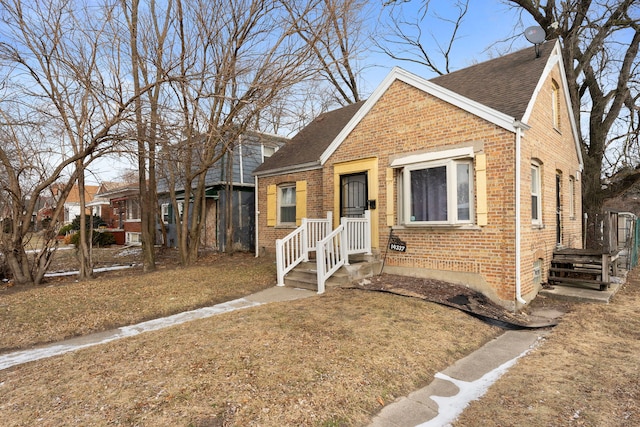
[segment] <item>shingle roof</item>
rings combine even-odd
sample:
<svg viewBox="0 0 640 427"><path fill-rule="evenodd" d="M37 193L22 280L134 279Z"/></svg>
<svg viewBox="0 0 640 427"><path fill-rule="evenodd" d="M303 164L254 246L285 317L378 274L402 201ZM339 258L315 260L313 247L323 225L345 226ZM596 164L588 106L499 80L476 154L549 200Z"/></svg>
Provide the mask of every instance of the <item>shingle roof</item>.
<svg viewBox="0 0 640 427"><path fill-rule="evenodd" d="M549 41L539 46L538 57L534 46L431 79L430 82L519 120L522 119L555 45L555 41ZM289 142L254 171L256 175L282 171L288 168L319 165L319 158L365 102L363 101L321 115L304 128Z"/></svg>
<svg viewBox="0 0 640 427"><path fill-rule="evenodd" d="M310 164L317 162L321 155L345 126L357 112L364 103L363 101L332 111L322 114L305 127L288 142L254 171L258 175L264 171L276 170L290 166Z"/></svg>
<svg viewBox="0 0 640 427"><path fill-rule="evenodd" d="M536 57L535 48L531 47L463 69L431 79L429 81L517 119L522 119L554 46L556 41L549 41L539 46L540 56Z"/></svg>

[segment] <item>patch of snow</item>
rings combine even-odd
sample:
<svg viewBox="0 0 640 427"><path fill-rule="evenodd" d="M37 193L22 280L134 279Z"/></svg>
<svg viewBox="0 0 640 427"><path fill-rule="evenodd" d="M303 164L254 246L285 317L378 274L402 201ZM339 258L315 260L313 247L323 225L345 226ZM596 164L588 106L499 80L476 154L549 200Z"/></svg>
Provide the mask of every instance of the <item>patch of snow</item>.
<svg viewBox="0 0 640 427"><path fill-rule="evenodd" d="M124 249L113 256L119 257L123 257L134 256L138 255L142 253L142 249L138 247L134 248L130 248Z"/></svg>
<svg viewBox="0 0 640 427"><path fill-rule="evenodd" d="M431 396L431 398L438 406L438 415L432 419L424 423L420 424L415 427L439 427L450 426L453 421L461 414L471 401L476 400L483 396L492 384L494 383L516 363L517 359L527 354L531 349L527 349L517 356L484 375L475 381L469 382L455 379L439 372L435 374L435 378L443 379L452 383L458 387L459 391L456 395L448 397L436 396Z"/></svg>
<svg viewBox="0 0 640 427"><path fill-rule="evenodd" d="M113 266L93 269L93 273L97 273L110 271L114 271L131 268L136 266L139 264L132 264L128 265ZM79 274L79 271L75 271L55 272L45 274L45 277L53 277L70 276Z"/></svg>

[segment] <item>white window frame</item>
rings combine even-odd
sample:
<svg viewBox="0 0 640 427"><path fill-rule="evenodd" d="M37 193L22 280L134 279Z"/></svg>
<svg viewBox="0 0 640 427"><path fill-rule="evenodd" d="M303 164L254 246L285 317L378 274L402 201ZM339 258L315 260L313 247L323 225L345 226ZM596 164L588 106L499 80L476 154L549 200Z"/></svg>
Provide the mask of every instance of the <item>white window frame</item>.
<svg viewBox="0 0 640 427"><path fill-rule="evenodd" d="M272 156L277 151L279 147L275 146L266 145L262 144L261 148L262 152L262 160L263 162L268 158Z"/></svg>
<svg viewBox="0 0 640 427"><path fill-rule="evenodd" d="M450 158L405 165L402 169L400 176L400 213L399 217L402 224L406 226L437 226L470 225L474 224L475 217L474 206L474 196L473 192L474 184L474 164L472 158ZM440 167L446 167L447 192L447 219L443 221L417 221L411 217L411 203L412 199L411 190L411 172L414 171ZM469 219L458 219L458 194L457 165L464 164L468 165L469 171L469 192L468 196L469 204Z"/></svg>
<svg viewBox="0 0 640 427"><path fill-rule="evenodd" d="M575 177L571 176L569 178L569 215L570 219L575 219L575 196L576 184L575 186L576 181Z"/></svg>
<svg viewBox="0 0 640 427"><path fill-rule="evenodd" d="M126 199L126 221L131 222L137 222L141 221L141 209L140 202L138 199L134 198L130 198ZM137 204L137 216L134 217L132 214L133 214L132 204L135 204L133 203Z"/></svg>
<svg viewBox="0 0 640 427"><path fill-rule="evenodd" d="M141 232L126 232L126 243L129 244L134 245L138 245L142 244L141 236Z"/></svg>
<svg viewBox="0 0 640 427"><path fill-rule="evenodd" d="M282 226L288 226L296 224L295 213L294 214L293 221L282 221L282 208L289 208L293 207L295 212L297 200L296 199L296 186L293 182L292 184L283 184L278 186L277 191L277 225ZM293 192L294 199L293 203L287 204L283 203L284 195L284 190L290 190L290 188Z"/></svg>
<svg viewBox="0 0 640 427"><path fill-rule="evenodd" d="M169 222L169 203L164 203L162 204L161 205L161 217L164 224L168 224Z"/></svg>
<svg viewBox="0 0 640 427"><path fill-rule="evenodd" d="M538 226L543 226L542 211L542 165L536 162L531 162L531 220L533 225ZM536 207L535 212L534 212L534 202ZM538 214L534 216L534 213Z"/></svg>

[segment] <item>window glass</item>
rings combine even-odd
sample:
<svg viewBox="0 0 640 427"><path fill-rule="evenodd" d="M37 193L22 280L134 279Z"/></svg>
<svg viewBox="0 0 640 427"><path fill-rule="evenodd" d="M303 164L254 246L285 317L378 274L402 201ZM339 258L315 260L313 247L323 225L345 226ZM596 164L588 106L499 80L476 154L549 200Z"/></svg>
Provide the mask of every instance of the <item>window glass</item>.
<svg viewBox="0 0 640 427"><path fill-rule="evenodd" d="M280 215L279 222L282 223L296 223L296 195L295 186L287 186L285 187L280 187L280 207L279 211Z"/></svg>
<svg viewBox="0 0 640 427"><path fill-rule="evenodd" d="M473 176L472 161L452 159L406 166L401 174L403 187L399 197L401 208L401 217L405 224L434 223L449 224L473 222L473 210L472 206Z"/></svg>
<svg viewBox="0 0 640 427"><path fill-rule="evenodd" d="M540 193L540 169L538 165L533 164L531 167L531 214L532 222L538 223L541 220L540 215L541 206Z"/></svg>
<svg viewBox="0 0 640 427"><path fill-rule="evenodd" d="M411 212L410 221L447 221L447 179L446 166L441 166L416 170L411 171Z"/></svg>
<svg viewBox="0 0 640 427"><path fill-rule="evenodd" d="M466 221L470 220L470 165L467 163L456 163L457 181L457 205L458 221Z"/></svg>

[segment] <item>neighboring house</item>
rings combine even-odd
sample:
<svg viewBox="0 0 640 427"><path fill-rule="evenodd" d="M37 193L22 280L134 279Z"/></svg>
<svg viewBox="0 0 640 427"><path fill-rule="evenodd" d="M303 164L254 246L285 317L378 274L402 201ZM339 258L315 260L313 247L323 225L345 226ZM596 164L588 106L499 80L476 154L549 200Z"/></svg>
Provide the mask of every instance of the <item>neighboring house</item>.
<svg viewBox="0 0 640 427"><path fill-rule="evenodd" d="M231 202L231 216L233 223L233 241L235 250L253 250L255 231L254 215L255 207L255 182L252 174L256 167L273 154L289 140L279 136L249 131L244 133L234 145L233 150L224 154L221 160L208 169L205 179L206 191L205 190L204 228L201 234L201 243L202 247L225 250L225 235L227 227L228 207ZM176 214L171 203L167 180L160 179L158 185L158 199L166 232L167 246L177 247ZM184 211L185 196L184 185L179 185L176 189L179 215ZM231 178L229 179L229 161L231 164ZM228 196L229 190L231 194L230 201Z"/></svg>
<svg viewBox="0 0 640 427"><path fill-rule="evenodd" d="M428 80L396 68L388 75L368 100L319 116L255 171L258 193L256 216L259 253L274 253L277 241L297 227L303 218L322 218L332 211L334 228L343 216L360 216L368 208L371 218L370 230L373 252L385 257L384 272L441 279L470 286L507 308L515 309L535 297L546 277L555 247L581 247L581 175L583 164L569 98L559 42L550 41L538 46L540 56L533 47ZM392 237L404 242L404 252L388 249Z"/></svg>
<svg viewBox="0 0 640 427"><path fill-rule="evenodd" d="M141 222L139 192L139 185L136 183L103 183L99 192L95 195L100 204L100 215L103 219L108 230L114 234L117 244L138 245L142 243L141 238ZM108 200L108 205L102 202Z"/></svg>
<svg viewBox="0 0 640 427"><path fill-rule="evenodd" d="M74 185L68 195L64 203L64 208L60 215L59 221L63 224L70 224L76 217L81 215L80 200L80 192L78 186ZM90 203L98 190L98 186L92 185L85 185L85 204ZM58 184L53 186L53 198L57 204L64 186ZM85 208L85 214L89 214L89 210Z"/></svg>

